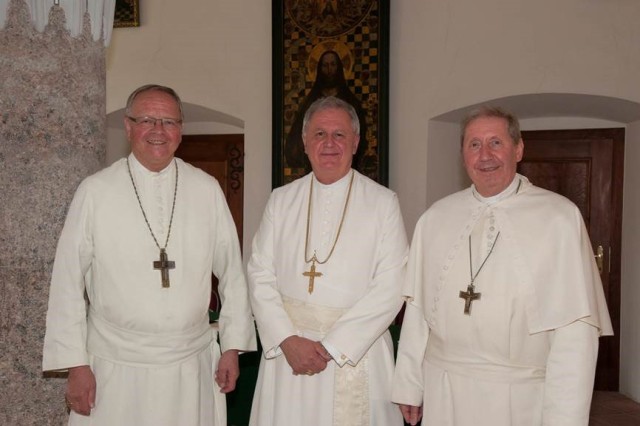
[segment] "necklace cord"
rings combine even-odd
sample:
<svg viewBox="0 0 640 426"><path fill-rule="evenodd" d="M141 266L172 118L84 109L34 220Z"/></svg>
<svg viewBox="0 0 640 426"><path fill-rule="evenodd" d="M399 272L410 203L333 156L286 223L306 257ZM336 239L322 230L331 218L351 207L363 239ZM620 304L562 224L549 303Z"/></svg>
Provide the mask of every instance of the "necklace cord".
<svg viewBox="0 0 640 426"><path fill-rule="evenodd" d="M470 283L472 287L475 280L485 264L493 251L499 236L501 232L498 232L489 252L480 266L474 276L473 271L472 264L471 241L471 235L469 235L469 255L470 275Z"/></svg>
<svg viewBox="0 0 640 426"><path fill-rule="evenodd" d="M311 211L313 188L313 175L311 178L308 205L306 232L304 256L305 263L311 262L315 259L318 264L323 264L327 262L333 253L336 247L346 215L347 208L350 198L355 172L352 171L352 173L346 198L341 219L333 245L327 257L322 261L317 259L315 250L312 258L307 258L310 231L311 215Z"/></svg>
<svg viewBox="0 0 640 426"><path fill-rule="evenodd" d="M157 239L151 227L141 202L141 200L134 181L131 170L128 158L126 158L128 172L132 183L135 194L145 221L157 247L161 250L165 250L168 244L169 239L171 233L172 223L174 216L177 195L178 179L178 167L177 162L174 158L175 168L175 179L174 194L171 215L167 235L165 242L164 247L160 247Z"/></svg>

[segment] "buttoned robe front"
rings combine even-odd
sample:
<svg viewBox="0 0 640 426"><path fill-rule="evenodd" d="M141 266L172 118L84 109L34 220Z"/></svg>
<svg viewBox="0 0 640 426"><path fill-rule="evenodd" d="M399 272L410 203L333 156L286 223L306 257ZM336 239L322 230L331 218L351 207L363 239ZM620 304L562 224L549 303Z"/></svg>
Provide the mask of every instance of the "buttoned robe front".
<svg viewBox="0 0 640 426"><path fill-rule="evenodd" d="M424 426L530 426L549 425L568 426L587 425L597 354L597 335L613 334L589 239L579 209L563 197L531 185L525 177L518 175L505 193L485 200L471 188L452 195L434 204L420 219L414 234L404 292L408 299L399 348L393 387L393 400L398 403L424 407ZM465 300L460 292L466 292L473 276L478 299L471 301L469 315L464 314Z"/></svg>
<svg viewBox="0 0 640 426"><path fill-rule="evenodd" d="M400 292L404 267L408 251L406 236L397 199L394 193L354 171L332 185L323 185L311 174L272 192L258 232L255 237L248 272L251 300L264 352L261 362L251 415L251 424L261 426L302 425L372 425L389 426L402 424L399 408L390 402L390 387L393 370L393 347L388 328L402 304ZM313 376L294 375L279 346L284 339L293 334L322 342L337 359L330 362L325 370ZM309 292L309 278L302 273L310 271L311 264L305 261L305 246L308 218L310 219L307 261L315 253L320 261L325 261L336 238L352 173L355 173L350 198L344 214L344 221L333 253L325 263L315 265L321 276L315 278L313 292ZM312 205L309 211L310 185L313 178L314 183Z"/></svg>
<svg viewBox="0 0 640 426"><path fill-rule="evenodd" d="M84 180L75 194L59 242L52 276L43 361L43 370L62 370L81 365L90 365L97 383L95 408L88 417L71 412L69 425L193 425L226 425L225 399L212 379L220 353L215 330L209 325L208 316L212 271L218 277L222 304L219 326L221 349L255 350L255 335L235 227L219 185L212 177L178 159L158 173L148 171L131 154L128 158L144 212L160 246L164 246L170 227L170 235L166 251L175 268L169 270L170 287L162 288L161 273L152 263L159 260L159 250L145 222L124 159ZM177 166L179 174L174 216L171 224Z"/></svg>

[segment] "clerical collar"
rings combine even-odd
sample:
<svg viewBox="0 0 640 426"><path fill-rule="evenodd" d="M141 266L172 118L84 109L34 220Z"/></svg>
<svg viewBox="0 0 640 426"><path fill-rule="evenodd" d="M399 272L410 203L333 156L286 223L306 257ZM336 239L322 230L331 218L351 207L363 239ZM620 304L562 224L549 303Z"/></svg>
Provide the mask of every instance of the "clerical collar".
<svg viewBox="0 0 640 426"><path fill-rule="evenodd" d="M152 171L148 169L141 163L138 160L133 153L130 153L128 157L129 163L132 165L133 169L140 173L143 173L148 176L152 177L156 177L163 176L172 171L175 163L173 160L163 169L157 172Z"/></svg>
<svg viewBox="0 0 640 426"><path fill-rule="evenodd" d="M348 173L344 176L338 180L334 182L329 184L325 184L319 181L316 176L312 172L312 178L314 181L314 186L317 185L320 190L331 189L336 189L346 187L349 183L351 179L351 174L354 172L350 169Z"/></svg>
<svg viewBox="0 0 640 426"><path fill-rule="evenodd" d="M475 198L481 202L488 205L492 205L509 197L514 194L518 192L522 183L520 175L516 174L514 178L508 187L500 193L490 197L485 197L480 194L476 189L474 184L472 191Z"/></svg>

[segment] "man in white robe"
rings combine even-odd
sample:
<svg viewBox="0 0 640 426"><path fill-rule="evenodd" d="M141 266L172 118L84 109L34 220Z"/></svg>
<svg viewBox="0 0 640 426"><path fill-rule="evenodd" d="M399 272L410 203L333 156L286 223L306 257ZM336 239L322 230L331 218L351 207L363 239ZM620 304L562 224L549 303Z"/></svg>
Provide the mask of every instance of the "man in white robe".
<svg viewBox="0 0 640 426"><path fill-rule="evenodd" d="M222 191L215 178L173 156L181 140L182 110L180 99L171 88L149 84L134 91L127 102L125 126L133 153L83 181L75 194L59 241L52 275L42 369L69 372L65 398L70 411L69 425L165 425L226 426L225 393L233 390L239 373L238 351L256 350L255 335L236 231ZM218 325L222 354L208 316L212 272L218 277L222 306Z"/></svg>
<svg viewBox="0 0 640 426"><path fill-rule="evenodd" d="M254 242L248 270L251 301L264 351L254 398L250 424L259 426L306 425L371 425L390 426L402 424L401 414L390 400L390 389L393 370L393 346L388 327L401 307L401 287L408 246L397 198L394 193L350 168L359 138L358 117L352 106L334 96L317 100L307 111L303 129L305 150L314 172L272 192Z"/></svg>
<svg viewBox="0 0 640 426"><path fill-rule="evenodd" d="M472 113L462 124L462 151L465 167L473 183L472 187L445 198L434 204L419 220L412 243L404 291L407 301L393 386L393 401L399 404L407 422L415 425L421 417L424 426L530 426L549 425L568 426L587 425L598 349L598 335L612 335L611 324L587 231L577 207L564 197L534 186L515 171L524 149L517 118L501 109L487 107Z"/></svg>

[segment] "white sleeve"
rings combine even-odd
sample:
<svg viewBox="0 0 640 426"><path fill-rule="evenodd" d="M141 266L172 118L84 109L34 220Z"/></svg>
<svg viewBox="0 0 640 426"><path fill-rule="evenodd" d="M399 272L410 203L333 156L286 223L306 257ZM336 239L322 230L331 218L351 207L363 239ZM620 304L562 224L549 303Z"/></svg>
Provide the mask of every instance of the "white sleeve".
<svg viewBox="0 0 640 426"><path fill-rule="evenodd" d="M232 348L245 352L256 350L256 340L255 329L249 301L248 288L244 273L238 237L234 223L225 198L220 186L216 183L213 188L213 213L216 217L216 228L211 236L214 242L214 252L212 270L219 280L218 288L221 299L222 306L218 323L220 331L220 345L222 353Z"/></svg>
<svg viewBox="0 0 640 426"><path fill-rule="evenodd" d="M371 346L388 328L402 306L401 287L404 278L406 261L408 256L408 244L397 197L394 196L388 204L383 224L379 232L380 237L379 250L376 254L376 268L366 293L337 320L322 341L324 345L329 345L341 354L336 361L341 366L347 362L354 366L365 355Z"/></svg>
<svg viewBox="0 0 640 426"><path fill-rule="evenodd" d="M275 264L274 231L274 200L272 195L266 206L259 229L255 235L252 244L252 253L247 268L251 304L258 328L261 343L264 349L265 358L273 358L281 355L280 343L289 336L298 334L284 308L281 296L278 289Z"/></svg>
<svg viewBox="0 0 640 426"><path fill-rule="evenodd" d="M543 408L543 425L548 426L588 426L590 407L593 389L598 349L598 328L581 321L576 321L568 325L554 330L551 336L551 349L548 357L545 384Z"/></svg>
<svg viewBox="0 0 640 426"><path fill-rule="evenodd" d="M87 330L85 292L85 276L90 269L93 256L93 241L91 235L93 204L85 181L78 188L70 205L66 220L58 242L51 280L43 353L43 371L65 370L71 367L90 364L86 348Z"/></svg>
<svg viewBox="0 0 640 426"><path fill-rule="evenodd" d="M416 306L409 302L406 305L401 332L392 387L392 401L396 403L422 407L424 392L424 378L423 365L429 334L429 328L421 310Z"/></svg>

